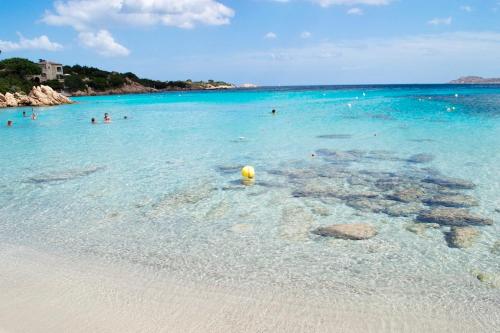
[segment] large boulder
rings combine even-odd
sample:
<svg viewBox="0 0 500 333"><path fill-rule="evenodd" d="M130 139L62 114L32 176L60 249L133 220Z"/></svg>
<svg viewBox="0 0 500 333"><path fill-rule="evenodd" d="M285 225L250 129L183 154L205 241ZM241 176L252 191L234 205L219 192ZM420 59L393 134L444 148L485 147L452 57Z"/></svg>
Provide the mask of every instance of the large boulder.
<svg viewBox="0 0 500 333"><path fill-rule="evenodd" d="M0 108L5 107L7 107L7 104L6 99L4 95L0 93Z"/></svg>
<svg viewBox="0 0 500 333"><path fill-rule="evenodd" d="M59 93L58 93L48 86L40 85L42 86L33 87L30 93L29 92L29 97L31 101L31 105L36 106L47 106L65 104L69 104L73 102L67 98Z"/></svg>
<svg viewBox="0 0 500 333"><path fill-rule="evenodd" d="M369 239L377 235L377 232L374 227L369 224L360 223L356 224L346 224L332 225L318 228L312 232L316 234L325 237L333 237L341 239L356 240L362 240Z"/></svg>
<svg viewBox="0 0 500 333"><path fill-rule="evenodd" d="M474 214L464 209L448 208L437 208L424 212L417 216L417 221L425 223L437 223L441 225L454 226L461 226L478 225L476 226L492 225L494 220L482 217Z"/></svg>
<svg viewBox="0 0 500 333"><path fill-rule="evenodd" d="M30 106L31 104L31 99L25 94L16 92L14 95L17 101L19 106Z"/></svg>
<svg viewBox="0 0 500 333"><path fill-rule="evenodd" d="M8 92L3 96L5 96L6 104L7 107L17 107L18 105L18 103L14 95Z"/></svg>
<svg viewBox="0 0 500 333"><path fill-rule="evenodd" d="M446 238L449 247L458 248L468 248L472 246L475 240L479 237L480 233L477 229L470 227L452 227L449 233L447 233Z"/></svg>
<svg viewBox="0 0 500 333"><path fill-rule="evenodd" d="M69 104L73 102L65 96L55 91L51 87L40 85L42 86L33 87L29 94L19 93L11 94L13 93L7 93L4 95L0 94L0 107L34 106L50 106L54 105Z"/></svg>

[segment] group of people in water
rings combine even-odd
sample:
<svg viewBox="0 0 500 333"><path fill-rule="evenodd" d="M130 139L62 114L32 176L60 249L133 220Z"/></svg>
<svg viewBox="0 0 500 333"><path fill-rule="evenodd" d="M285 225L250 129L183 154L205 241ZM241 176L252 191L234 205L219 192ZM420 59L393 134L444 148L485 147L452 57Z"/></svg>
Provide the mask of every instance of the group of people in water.
<svg viewBox="0 0 500 333"><path fill-rule="evenodd" d="M104 114L104 120L103 118L104 123L111 123L111 116L107 113ZM32 109L30 118L33 120L37 120L38 116L38 114ZM14 124L15 123L11 120L8 120L7 123L7 127L12 127ZM96 118L91 118L91 124L98 124ZM22 114L23 118L28 117L26 111L23 111ZM128 118L126 115L122 118L125 120L129 119Z"/></svg>
<svg viewBox="0 0 500 333"><path fill-rule="evenodd" d="M111 123L111 116L107 113L104 114L103 122L106 123ZM98 124L96 118L91 118L91 124ZM128 116L124 116L123 119L126 120L128 119Z"/></svg>
<svg viewBox="0 0 500 333"><path fill-rule="evenodd" d="M103 122L106 123L111 123L112 120L110 115L107 113L104 114ZM36 112L35 112L32 107L31 119L34 120L36 120L38 116ZM14 126L13 125L13 121L12 120L8 120L7 122L7 126L10 127ZM91 124L98 124L98 123L95 117L91 118ZM27 117L26 111L23 111L22 113L23 117ZM273 108L271 113L274 115L276 114L276 110L274 109ZM122 118L125 120L129 119L128 118L126 115Z"/></svg>
<svg viewBox="0 0 500 333"><path fill-rule="evenodd" d="M30 118L32 119L30 120L37 120L38 115L37 114L32 108L31 114ZM7 122L7 126L10 127L12 127L14 124L12 120L8 120ZM22 114L23 118L29 117L28 116L25 110L24 112L23 110Z"/></svg>

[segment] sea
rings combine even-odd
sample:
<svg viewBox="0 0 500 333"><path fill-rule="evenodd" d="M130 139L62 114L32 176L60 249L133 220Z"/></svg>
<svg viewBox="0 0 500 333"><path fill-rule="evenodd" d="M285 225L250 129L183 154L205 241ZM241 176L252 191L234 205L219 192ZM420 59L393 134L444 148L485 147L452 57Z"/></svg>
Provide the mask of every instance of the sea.
<svg viewBox="0 0 500 333"><path fill-rule="evenodd" d="M281 87L85 97L73 98L75 104L34 109L39 118L30 120L31 108L12 108L0 110L0 286L0 332L82 331L189 332L307 332L332 331L332 325L345 331L497 331L500 327L500 85L372 85ZM316 230L327 225L364 223L376 229L376 236L363 241L321 236ZM453 241L457 223L473 233L462 248ZM255 179L242 182L241 167L253 166ZM439 209L449 215L431 222L424 217ZM459 222L452 215L458 210L467 217ZM103 123L104 113L111 115L112 123Z"/></svg>

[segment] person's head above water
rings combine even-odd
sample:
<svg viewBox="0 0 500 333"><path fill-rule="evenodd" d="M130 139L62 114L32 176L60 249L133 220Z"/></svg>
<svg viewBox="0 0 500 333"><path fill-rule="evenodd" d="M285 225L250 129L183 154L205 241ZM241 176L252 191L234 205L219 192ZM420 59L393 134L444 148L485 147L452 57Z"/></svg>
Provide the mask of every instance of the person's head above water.
<svg viewBox="0 0 500 333"><path fill-rule="evenodd" d="M92 118L91 121L92 124L95 124L96 123L96 119L94 118Z"/></svg>
<svg viewBox="0 0 500 333"><path fill-rule="evenodd" d="M276 110L274 109L272 109L272 113L275 114L276 112Z"/></svg>
<svg viewBox="0 0 500 333"><path fill-rule="evenodd" d="M13 122L10 120L7 121L7 126L9 126L9 127L13 125Z"/></svg>
<svg viewBox="0 0 500 333"><path fill-rule="evenodd" d="M125 119L125 120L129 118L126 116L125 115L123 119Z"/></svg>
<svg viewBox="0 0 500 333"><path fill-rule="evenodd" d="M24 118L26 115L26 111L23 111L22 114Z"/></svg>

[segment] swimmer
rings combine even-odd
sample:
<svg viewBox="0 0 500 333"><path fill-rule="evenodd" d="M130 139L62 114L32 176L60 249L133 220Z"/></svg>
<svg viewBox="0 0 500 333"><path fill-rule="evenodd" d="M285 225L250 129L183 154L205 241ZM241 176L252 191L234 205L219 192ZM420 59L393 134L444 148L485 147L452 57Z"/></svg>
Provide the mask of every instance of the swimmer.
<svg viewBox="0 0 500 333"><path fill-rule="evenodd" d="M92 118L91 120L91 124L97 124L97 122L95 118Z"/></svg>
<svg viewBox="0 0 500 333"><path fill-rule="evenodd" d="M123 119L126 120L129 118L126 116L125 115Z"/></svg>
<svg viewBox="0 0 500 333"><path fill-rule="evenodd" d="M13 123L11 120L8 120L7 122L7 126L10 127L12 127Z"/></svg>
<svg viewBox="0 0 500 333"><path fill-rule="evenodd" d="M33 120L36 120L37 119L37 115L34 111L31 116L32 121Z"/></svg>
<svg viewBox="0 0 500 333"><path fill-rule="evenodd" d="M272 114L275 115L276 114L276 110L274 109L272 109Z"/></svg>
<svg viewBox="0 0 500 333"><path fill-rule="evenodd" d="M26 117L26 111L23 111L22 113L23 117Z"/></svg>
<svg viewBox="0 0 500 333"><path fill-rule="evenodd" d="M111 118L108 113L105 113L104 117L104 121L105 123L109 123L111 122Z"/></svg>

